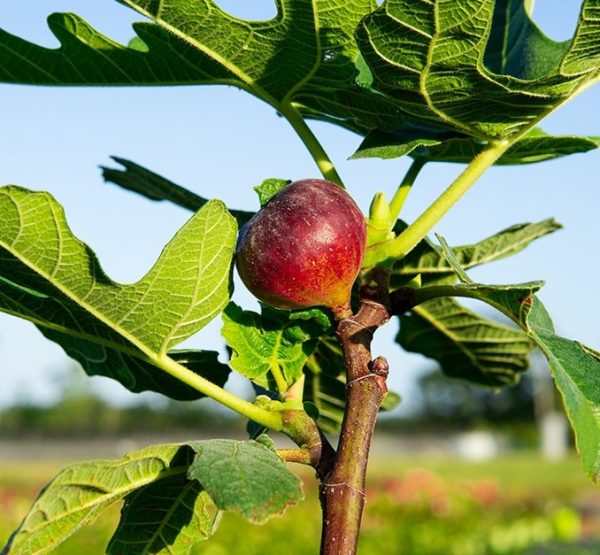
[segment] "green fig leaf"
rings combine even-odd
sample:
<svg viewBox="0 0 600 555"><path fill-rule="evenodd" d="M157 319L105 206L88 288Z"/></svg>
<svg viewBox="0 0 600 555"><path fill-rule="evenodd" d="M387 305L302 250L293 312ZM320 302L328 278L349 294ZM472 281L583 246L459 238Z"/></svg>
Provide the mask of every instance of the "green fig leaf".
<svg viewBox="0 0 600 555"><path fill-rule="evenodd" d="M209 201L181 186L176 184L144 167L123 158L112 156L113 160L124 168L123 170L115 168L101 167L103 177L106 182L110 182L130 191L134 192L154 201L167 201L195 213ZM240 227L251 218L254 213L240 210L230 210Z"/></svg>
<svg viewBox="0 0 600 555"><path fill-rule="evenodd" d="M244 311L234 303L230 303L223 312L223 323L222 334L232 351L230 364L233 369L265 388L270 389L274 388L269 378L282 375L287 386L292 385L302 374L302 370L308 356L307 347L302 342L292 341L286 336L283 325L279 322L271 320L251 311Z"/></svg>
<svg viewBox="0 0 600 555"><path fill-rule="evenodd" d="M43 48L0 29L1 82L53 85L172 85L223 84L236 86L264 100L287 117L292 104L305 117L327 121L365 135L376 129L398 135L411 135L415 145L438 140L444 135L489 139L517 135L598 78L599 55L595 53L600 33L594 13L596 0L585 0L574 40L559 43L549 39L536 26L524 0L487 0L467 6L444 0L426 3L409 0L387 0L379 9L375 0L322 0L318 2L279 0L276 17L267 21L248 21L228 14L213 0L190 4L180 0L161 5L151 0L122 0L124 4L153 21L133 24L136 35L126 47L105 36L74 14L51 14L47 24L60 43L59 49Z"/></svg>
<svg viewBox="0 0 600 555"><path fill-rule="evenodd" d="M520 374L529 368L529 355L535 344L521 331L479 316L448 297L431 300L413 308L409 315L400 315L400 330L395 340L407 351L419 353L438 362L442 370L447 376L490 387L497 387L514 384L519 380Z"/></svg>
<svg viewBox="0 0 600 555"><path fill-rule="evenodd" d="M596 16L597 0L584 0L574 40L558 43L546 37L533 22L524 0L484 0L469 3L440 0L417 2L410 0L386 0L378 9L363 19L357 30L357 42L373 77L373 88L398 102L406 116L453 132L483 140L515 138L524 133L556 108L600 77L600 25ZM418 138L437 138L425 134Z"/></svg>
<svg viewBox="0 0 600 555"><path fill-rule="evenodd" d="M555 332L553 323L544 306L535 294L539 286L495 286L472 283L446 244L442 240L442 248L449 262L455 269L462 283L454 287L456 296L466 296L480 300L498 309L520 326L542 351L548 360L555 383L562 396L566 412L575 433L576 444L585 467L592 479L596 482L600 482L600 389L597 378L600 371L600 357L597 352L578 342L558 336Z"/></svg>
<svg viewBox="0 0 600 555"><path fill-rule="evenodd" d="M19 527L13 534L2 552L11 555L47 554L82 527L93 522L100 513L113 504L139 491L142 496L147 495L147 486L155 490L165 485L170 494L160 498L154 516L160 515L160 522L154 522L154 531L158 530L166 524L165 517L171 509L178 512L170 517L172 524L181 525L191 518L204 527L199 533L209 532L210 526L203 516L205 497L198 502L188 499L191 503L184 508L169 487L177 477L184 480L193 456L192 450L186 445L168 444L154 446L129 454L115 461L104 460L79 463L65 468L44 488ZM168 547L170 541L178 541L170 536L155 540L154 546ZM111 553L123 553L117 540L113 540ZM143 553L131 544L129 554ZM162 550L154 553L165 553L169 551Z"/></svg>
<svg viewBox="0 0 600 555"><path fill-rule="evenodd" d="M277 454L262 443L253 440L243 441L219 439L199 442L197 446L197 454L188 472L188 478L198 481L220 510L234 511L253 523L263 523L273 516L279 516L288 508L295 505L303 499L302 482L295 474L288 470Z"/></svg>
<svg viewBox="0 0 600 555"><path fill-rule="evenodd" d="M465 137L442 139L407 138L390 133L373 131L365 139L351 159L372 158L391 159L410 154L413 158L430 162L444 162L468 164L484 149L486 143ZM600 147L600 138L581 136L556 136L547 134L538 128L534 128L518 139L494 164L499 165L515 165L541 162L573 154L584 153Z"/></svg>
<svg viewBox="0 0 600 555"><path fill-rule="evenodd" d="M0 310L31 321L81 363L88 372L112 377L133 391L152 390L183 399L201 396L156 366L161 366L174 346L198 331L220 313L230 297L230 268L236 236L236 224L221 202L210 201L186 223L165 248L152 269L139 282L129 285L116 284L105 275L92 251L71 233L61 207L49 194L32 192L13 186L0 188L0 304ZM217 361L216 355L185 352L173 356L195 371L203 372L205 364L209 375L221 374L220 382L226 379L227 369Z"/></svg>

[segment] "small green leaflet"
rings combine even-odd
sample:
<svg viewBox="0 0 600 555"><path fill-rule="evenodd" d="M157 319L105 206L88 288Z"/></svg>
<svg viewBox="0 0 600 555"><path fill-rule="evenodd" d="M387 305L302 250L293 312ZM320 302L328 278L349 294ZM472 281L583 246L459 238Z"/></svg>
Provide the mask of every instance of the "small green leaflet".
<svg viewBox="0 0 600 555"><path fill-rule="evenodd" d="M261 314L243 310L231 302L222 314L224 323L222 334L232 351L230 364L235 370L249 378L256 384L270 391L276 391L279 385L274 377L279 372L284 377L286 386L290 386L305 373L306 377L304 392L304 400L313 404L318 408L317 423L321 429L331 432L337 432L342 420L345 401L345 372L341 350L336 340L332 338L333 322L327 311L319 308L295 311L279 310L263 305ZM401 398L391 391L382 403L382 410L390 410L398 404Z"/></svg>
<svg viewBox="0 0 600 555"><path fill-rule="evenodd" d="M196 458L188 470L188 478L198 481L220 509L236 511L249 521L256 523L262 523L274 516L281 515L288 507L293 506L303 499L302 482L297 476L288 470L276 453L261 443L251 440L242 442L233 440L217 439L198 442Z"/></svg>
<svg viewBox="0 0 600 555"><path fill-rule="evenodd" d="M268 370L268 357L273 352L266 343L290 346L293 352L298 354L300 366L293 365L293 375L299 377L304 373L306 377L303 399L317 408L315 418L320 429L334 433L338 431L342 420L345 401L345 372L340 348L336 340L331 337L334 327L330 312L319 308L295 311L279 310L263 304L261 316L252 312L242 311L233 305L233 318L229 320L231 304L226 310L223 317L226 323L223 329L223 333L233 350L232 366L237 369L236 364L245 364L247 372L252 373L254 368L262 368L262 372ZM252 379L256 384L273 391L277 388L272 376L264 376ZM243 321L253 321L259 326L259 330L239 325ZM261 347L266 347L266 353L262 361L257 359L256 350ZM278 360L278 365L288 373L286 360ZM242 348L242 356L237 348Z"/></svg>
<svg viewBox="0 0 600 555"><path fill-rule="evenodd" d="M234 303L230 303L225 309L222 316L224 324L221 332L228 345L233 351L230 363L231 367L243 375L251 379L257 384L269 389L271 385L266 373L282 373L288 387L301 377L303 367L309 354L307 346L301 341L293 341L285 335L284 325L253 312L243 310Z"/></svg>
<svg viewBox="0 0 600 555"><path fill-rule="evenodd" d="M137 283L126 285L114 283L105 275L92 251L71 233L60 205L48 193L36 193L9 185L0 189L0 310L31 321L43 330L46 336L57 342L89 372L112 377L134 391L149 389L179 398L192 398L200 396L155 367L175 345L194 334L220 313L228 301L230 293L230 267L236 236L236 223L220 201L210 201L186 223L165 248L151 270ZM198 363L205 362L212 368L208 373L228 372L213 355L188 352L174 356L183 362L186 357L192 370L198 370Z"/></svg>
<svg viewBox="0 0 600 555"><path fill-rule="evenodd" d="M258 195L260 204L261 207L265 205L274 195L281 191L284 187L290 183L290 180L285 180L274 178L270 178L265 180L259 185L255 186L254 189Z"/></svg>
<svg viewBox="0 0 600 555"><path fill-rule="evenodd" d="M364 18L357 31L357 42L374 78L373 88L398 102L404 113L415 119L468 136L483 139L514 137L526 131L575 94L598 79L600 75L600 20L597 16L598 0L584 0L576 33L572 41L557 43L544 36L532 21L523 0L482 0L475 2L457 2L453 0L437 0L418 2L411 0L387 0L376 11ZM419 138L438 138L431 135L423 135Z"/></svg>

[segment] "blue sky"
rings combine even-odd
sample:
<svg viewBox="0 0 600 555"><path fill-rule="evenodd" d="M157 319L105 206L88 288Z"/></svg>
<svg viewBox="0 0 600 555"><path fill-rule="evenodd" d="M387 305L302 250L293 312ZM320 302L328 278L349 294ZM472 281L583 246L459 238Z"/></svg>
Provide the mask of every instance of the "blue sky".
<svg viewBox="0 0 600 555"><path fill-rule="evenodd" d="M148 270L164 245L189 216L187 212L163 203L154 203L102 182L98 166L111 164L110 154L131 159L205 196L221 198L234 208L257 209L257 201L251 188L269 176L295 179L318 176L314 163L288 125L267 106L243 92L228 87L130 88L53 88L0 85L0 101L3 141L0 151L0 184L13 183L33 189L50 191L63 205L74 233L91 245L109 276L120 282L133 282ZM562 334L600 348L598 277L600 270L598 251L600 154L596 152L535 165L492 169L436 228L452 244L474 242L513 224L556 217L566 229L541 240L516 257L471 272L480 281L504 283L544 279L548 282L541 295ZM42 402L50 401L57 392L56 379L70 363L59 347L45 340L31 324L0 314L0 407L24 398ZM130 23L141 17L113 1L93 2L78 0L24 1L0 4L0 27L50 48L57 45L44 20L50 12L72 10L115 39L126 43L132 35ZM347 161L360 142L357 136L329 125L316 123L312 125L362 209L366 210L374 191L384 191L389 199L410 161ZM558 134L600 135L600 86L595 86L562 108L542 125L546 131ZM375 353L387 355L392 371L391 386L410 398L410 384L430 364L420 356L403 353L391 343L396 326L391 324L376 338ZM404 219L412 220L436 197L462 168L454 165L432 164L424 170L405 208ZM575 24L579 1L537 0L535 17L552 38L567 39ZM220 5L241 17L267 18L275 11L271 1L224 0ZM93 378L94 387L115 401L128 402L135 398L117 384L102 378ZM217 321L187 343L194 347L221 348ZM238 287L236 300L250 309L254 301Z"/></svg>

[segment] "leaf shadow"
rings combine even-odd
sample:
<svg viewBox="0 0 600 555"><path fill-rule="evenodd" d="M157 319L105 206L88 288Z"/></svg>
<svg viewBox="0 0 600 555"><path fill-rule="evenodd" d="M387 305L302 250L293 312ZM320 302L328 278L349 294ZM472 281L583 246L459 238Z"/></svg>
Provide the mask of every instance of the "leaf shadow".
<svg viewBox="0 0 600 555"><path fill-rule="evenodd" d="M202 493L202 488L198 482L187 479L187 470L194 458L194 451L190 445L182 445L173 456L165 470L166 475L126 496L121 512L121 518L117 529L109 545L108 553L120 553L120 549L132 544L144 545L145 553L154 553L171 552L182 530L193 522L196 497Z"/></svg>

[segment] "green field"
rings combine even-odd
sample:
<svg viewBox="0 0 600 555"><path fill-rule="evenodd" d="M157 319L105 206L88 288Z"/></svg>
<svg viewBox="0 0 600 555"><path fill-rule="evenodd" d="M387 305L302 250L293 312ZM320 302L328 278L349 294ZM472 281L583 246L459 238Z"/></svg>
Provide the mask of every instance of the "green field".
<svg viewBox="0 0 600 555"><path fill-rule="evenodd" d="M372 462L368 498L359 555L486 555L507 554L576 555L600 553L600 492L585 476L579 462L574 458L557 463L547 463L531 455L519 455L484 463L469 463L452 459L382 459ZM272 520L264 526L252 526L233 514L225 514L215 535L208 542L199 544L194 552L212 555L260 555L279 554L314 555L318 550L320 518L315 481L305 469L297 467L305 479L306 501L280 518ZM58 462L0 463L0 544L4 543L37 494L42 484L63 466ZM60 554L102 554L115 524L119 508L115 506L92 526L83 530L52 553Z"/></svg>

